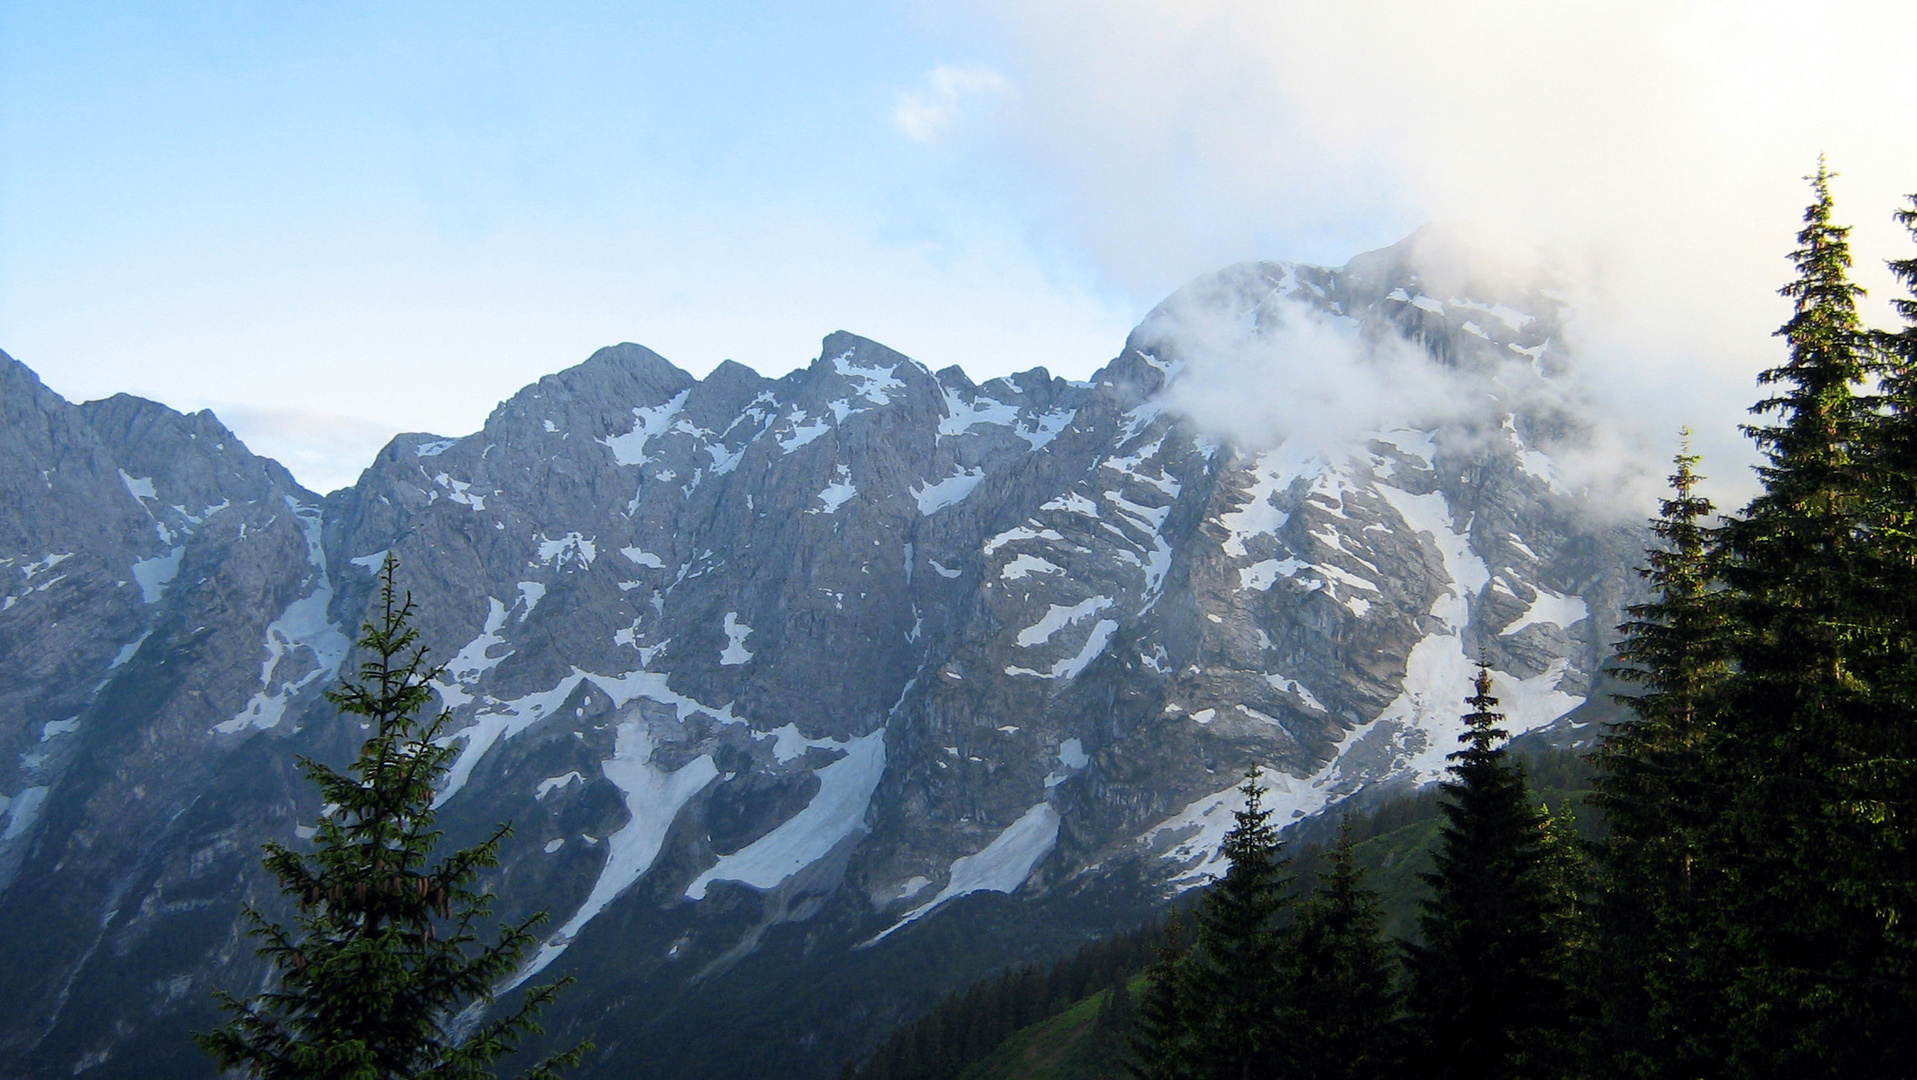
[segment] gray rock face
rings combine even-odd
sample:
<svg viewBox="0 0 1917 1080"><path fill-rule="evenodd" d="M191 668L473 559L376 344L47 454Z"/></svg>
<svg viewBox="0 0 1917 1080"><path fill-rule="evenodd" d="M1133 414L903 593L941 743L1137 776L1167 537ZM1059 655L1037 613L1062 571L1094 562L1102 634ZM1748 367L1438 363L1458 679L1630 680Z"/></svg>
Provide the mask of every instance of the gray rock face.
<svg viewBox="0 0 1917 1080"><path fill-rule="evenodd" d="M361 735L318 698L340 670L385 552L395 552L438 656L460 753L440 805L454 844L506 819L516 825L496 882L503 915L549 909L548 936L525 974L578 973L551 1024L556 1040L591 1032L600 1048L583 1075L798 1076L826 1073L955 984L1135 922L1210 871L1245 767L1265 764L1282 811L1295 818L1435 778L1453 744L1473 658L1488 658L1516 727L1577 735L1563 718L1590 697L1643 537L1594 520L1553 471L1552 448L1576 444L1582 421L1538 392L1563 362L1556 302L1508 283L1435 279L1403 245L1332 270L1261 262L1197 281L1158 310L1089 384L1032 371L979 385L845 332L829 336L817 361L776 381L729 362L699 381L636 344L609 348L518 393L468 437L399 436L354 486L320 501L214 421L127 397L71 406L0 358L0 656L0 794L0 1076L208 1076L183 1032L214 1025L207 989L249 990L265 977L235 916L241 902L279 903L256 863L261 841L296 842L318 807L295 756L341 759ZM1180 411L1181 389L1218 349L1278 348L1304 323L1370 349L1388 343L1480 391L1433 423L1239 446Z"/></svg>

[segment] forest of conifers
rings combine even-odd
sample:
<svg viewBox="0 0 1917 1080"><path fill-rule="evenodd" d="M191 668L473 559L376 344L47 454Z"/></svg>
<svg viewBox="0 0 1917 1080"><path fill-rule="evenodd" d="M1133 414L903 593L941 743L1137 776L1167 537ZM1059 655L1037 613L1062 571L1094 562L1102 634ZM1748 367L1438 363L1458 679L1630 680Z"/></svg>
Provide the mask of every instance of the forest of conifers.
<svg viewBox="0 0 1917 1080"><path fill-rule="evenodd" d="M1053 971L1010 976L929 1018L945 1024L983 1015L997 1036L1057 1009L1068 997L1111 986L1089 1038L1103 1041L1108 1068L1144 1080L1436 1078L1873 1078L1917 1075L1917 456L1917 256L1888 264L1909 295L1892 302L1901 327L1869 329L1859 315L1847 229L1833 223L1830 175L1820 164L1793 260L1785 361L1758 375L1765 397L1751 408L1761 491L1740 513L1723 514L1698 492L1697 457L1680 451L1644 570L1652 598L1630 610L1617 651L1631 719L1608 729L1592 759L1596 840L1580 837L1564 814L1543 810L1507 749L1488 670L1468 692L1467 729L1440 795L1441 823L1410 940L1388 939L1379 898L1353 860L1349 833L1324 855L1311 889L1298 890L1253 773L1227 847L1231 869L1171 925L1135 997L1121 976L1143 947L1130 938ZM947 1074L912 1057L924 1028L898 1036L858 1075L883 1080ZM1917 236L1917 195L1896 217ZM945 1060L945 1067L983 1055L976 1046Z"/></svg>

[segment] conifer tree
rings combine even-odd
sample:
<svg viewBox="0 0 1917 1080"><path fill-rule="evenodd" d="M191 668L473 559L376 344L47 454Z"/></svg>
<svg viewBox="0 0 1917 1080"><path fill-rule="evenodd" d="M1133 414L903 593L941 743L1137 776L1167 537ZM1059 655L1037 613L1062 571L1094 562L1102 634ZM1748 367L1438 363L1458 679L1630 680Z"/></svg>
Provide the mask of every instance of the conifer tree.
<svg viewBox="0 0 1917 1080"><path fill-rule="evenodd" d="M1917 1056L1917 1033L1904 1018L1917 1014L1917 663L1917 498L1917 256L1888 261L1892 274L1908 293L1890 303L1903 325L1896 331L1873 334L1868 359L1879 384L1878 409L1857 452L1864 502L1861 550L1852 562L1860 587L1853 617L1860 640L1856 665L1868 689L1868 706L1847 710L1837 743L1826 810L1831 856L1827 875L1842 905L1842 951L1856 958L1855 969L1871 989L1861 1003L1870 1032L1858 1040L1877 1052L1851 1066L1858 1071L1881 1070ZM1911 196L1894 218L1917 237L1917 196Z"/></svg>
<svg viewBox="0 0 1917 1080"><path fill-rule="evenodd" d="M1189 951L1177 951L1177 923L1171 925L1172 940L1148 974L1147 989L1138 1002L1131 1040L1130 1072L1139 1080L1243 1080L1262 1075L1281 1006L1279 914L1287 902L1277 831L1264 804L1260 770L1254 765L1239 791L1245 800L1221 846L1230 868L1205 893L1197 910L1195 940Z"/></svg>
<svg viewBox="0 0 1917 1080"><path fill-rule="evenodd" d="M1285 936L1283 1012L1273 1075L1329 1080L1382 1080L1399 1074L1394 957L1380 933L1381 919L1378 894L1364 885L1362 871L1354 865L1349 829L1341 829L1337 843L1327 852L1328 872L1315 892L1299 904L1296 918Z"/></svg>
<svg viewBox="0 0 1917 1080"><path fill-rule="evenodd" d="M1849 280L1848 229L1833 224L1829 171L1820 164L1792 260L1798 276L1780 291L1794 304L1792 318L1777 332L1788 343L1788 360L1759 377L1776 391L1751 411L1776 416L1769 425L1746 427L1763 454L1763 491L1726 530L1722 575L1735 596L1734 678L1727 681L1712 769L1737 779L1722 817L1723 886L1711 896L1710 935L1699 947L1714 998L1724 1004L1729 1066L1732 1075L1844 1075L1882 990L1869 986L1872 936L1844 894L1857 884L1838 783L1882 705L1872 683L1885 658L1884 629L1869 586L1872 492L1863 475L1876 422L1872 400L1860 393L1868 370L1868 343L1855 308L1862 291Z"/></svg>
<svg viewBox="0 0 1917 1080"><path fill-rule="evenodd" d="M277 980L271 990L244 1002L223 991L215 995L231 1017L224 1028L194 1037L223 1068L271 1080L480 1080L527 1035L540 1033L535 1017L569 979L528 990L517 1009L462 1036L453 1028L457 1014L471 1002L491 1003L498 984L516 969L544 913L501 928L492 944L483 943L479 924L488 916L491 897L473 887L480 871L497 864L504 825L480 845L435 858L434 794L456 750L435 744L451 714L419 722L440 669L428 664L411 623L415 605L396 588L396 562L389 555L381 572L379 609L363 630L360 675L326 697L345 714L364 718L372 733L344 773L312 759L300 762L326 802L311 854L269 842L264 863L299 911L294 927L273 922L255 907L245 911ZM584 1044L531 1066L523 1080L557 1080L559 1068L578 1063Z"/></svg>
<svg viewBox="0 0 1917 1080"><path fill-rule="evenodd" d="M1695 949L1702 900L1715 886L1706 834L1726 806L1728 779L1716 772L1713 696L1729 672L1728 595L1717 586L1712 503L1698 492L1697 456L1690 451L1687 428L1669 480L1670 492L1650 526L1660 545L1649 550L1640 573L1653 588L1652 600L1629 608L1616 676L1639 687L1639 692L1618 697L1634 717L1605 731L1597 752L1593 802L1604 815L1609 834L1596 849L1599 884L1594 915L1599 941L1582 969L1602 1013L1595 1041L1613 1074L1705 1076L1724 1055Z"/></svg>
<svg viewBox="0 0 1917 1080"><path fill-rule="evenodd" d="M1265 1067L1281 1005L1279 913L1288 902L1277 830L1263 801L1262 771L1254 765L1239 791L1245 800L1220 848L1231 864L1225 876L1208 889L1200 904L1188 986L1196 1007L1192 1051L1198 1075L1209 1080L1248 1080Z"/></svg>
<svg viewBox="0 0 1917 1080"><path fill-rule="evenodd" d="M1421 876L1431 893L1421 904L1423 943L1408 945L1416 1061L1433 1080L1493 1080L1541 1075L1565 1025L1565 993L1557 964L1562 950L1554 932L1551 899L1541 868L1539 815L1532 805L1523 778L1509 758L1487 666L1481 663L1461 740L1466 748L1449 755L1451 778L1442 784L1444 820L1433 872Z"/></svg>

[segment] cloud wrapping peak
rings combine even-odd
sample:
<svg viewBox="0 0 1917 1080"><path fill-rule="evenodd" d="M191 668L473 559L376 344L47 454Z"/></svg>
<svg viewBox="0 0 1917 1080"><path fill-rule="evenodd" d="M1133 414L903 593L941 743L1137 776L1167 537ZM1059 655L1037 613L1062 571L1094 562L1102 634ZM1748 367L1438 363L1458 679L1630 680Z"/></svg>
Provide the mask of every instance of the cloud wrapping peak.
<svg viewBox="0 0 1917 1080"><path fill-rule="evenodd" d="M1839 220L1856 225L1857 278L1874 293L1869 314L1881 322L1891 289L1881 261L1911 253L1910 239L1889 218L1904 193L1917 189L1917 146L1907 102L1908 42L1917 39L1917 5L1871 0L1830 0L1815 12L1778 0L1625 0L1599 5L1508 0L1380 0L1360 6L1269 0L1068 0L1045 5L994 3L982 20L1005 44L996 61L1020 86L1019 106L1001 126L1005 189L1026 201L1036 230L1082 254L1112 281L1141 295L1237 259L1281 257L1333 263L1431 220L1470 221L1481 236L1544 246L1556 252L1579 314L1579 350L1602 374L1593 387L1667 437L1688 422L1720 478L1741 477L1750 454L1734 428L1754 394L1753 375L1781 357L1771 333L1789 314L1774 290L1791 275L1785 257L1809 193L1801 178L1825 151L1838 173Z"/></svg>
<svg viewBox="0 0 1917 1080"><path fill-rule="evenodd" d="M1296 283L1297 269L1283 264L1245 264L1199 279L1152 312L1133 339L1133 345L1171 371L1163 400L1207 433L1251 453L1286 444L1288 460L1321 458L1338 465L1378 433L1406 429L1442 432L1441 440L1455 448L1477 440L1521 440L1524 449L1548 451L1569 489L1601 520L1641 520L1655 495L1655 457L1630 419L1607 411L1573 357L1550 345L1559 326L1557 304L1534 287L1516 286L1500 295L1452 291L1438 283L1498 280L1496 269L1453 261L1462 251L1427 231L1401 245L1357 259L1345 271L1346 285L1384 293L1378 282L1361 282L1365 272L1396 270L1390 281L1406 281L1406 257L1418 263L1417 280L1484 322L1507 318L1536 329L1542 349L1519 350L1454 328L1449 346L1411 340L1392 322L1340 315ZM1400 287L1381 304L1447 304ZM1544 321L1501 302L1527 296Z"/></svg>

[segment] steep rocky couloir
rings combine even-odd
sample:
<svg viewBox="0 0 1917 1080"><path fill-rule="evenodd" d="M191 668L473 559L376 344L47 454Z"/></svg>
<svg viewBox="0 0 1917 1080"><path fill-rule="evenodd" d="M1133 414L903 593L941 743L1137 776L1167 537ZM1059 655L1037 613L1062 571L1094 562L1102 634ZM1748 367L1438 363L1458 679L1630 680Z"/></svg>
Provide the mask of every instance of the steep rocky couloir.
<svg viewBox="0 0 1917 1080"><path fill-rule="evenodd" d="M1595 421L1551 389L1570 360L1553 294L1509 280L1452 273L1409 242L1334 269L1247 263L1194 282L1147 318L1115 360L1083 384L1032 371L979 384L845 332L828 336L818 361L775 380L730 362L697 380L639 345L617 345L519 392L470 436L400 435L353 486L319 500L213 420L125 397L71 406L12 360L0 361L0 585L0 739L12 740L0 850L0 1076L208 1076L183 1032L217 1023L206 992L263 985L237 910L247 900L282 911L256 861L263 840L300 844L319 809L296 758L341 759L360 735L318 698L343 667L383 557L395 553L436 656L460 754L440 800L449 843L468 842L502 820L515 825L496 879L501 914L552 913L524 977L579 976L551 1016L551 1041L593 1035L585 1076L823 1075L953 985L1141 920L1210 872L1245 768L1266 765L1280 812L1294 819L1433 779L1443 768L1473 660L1489 661L1515 728L1569 740L1589 737L1589 705L1644 537L1595 513L1553 464ZM1432 415L1326 437L1232 438L1183 405L1180 389L1227 351L1283 350L1304 325L1335 336L1349 354L1408 349L1467 397Z"/></svg>

